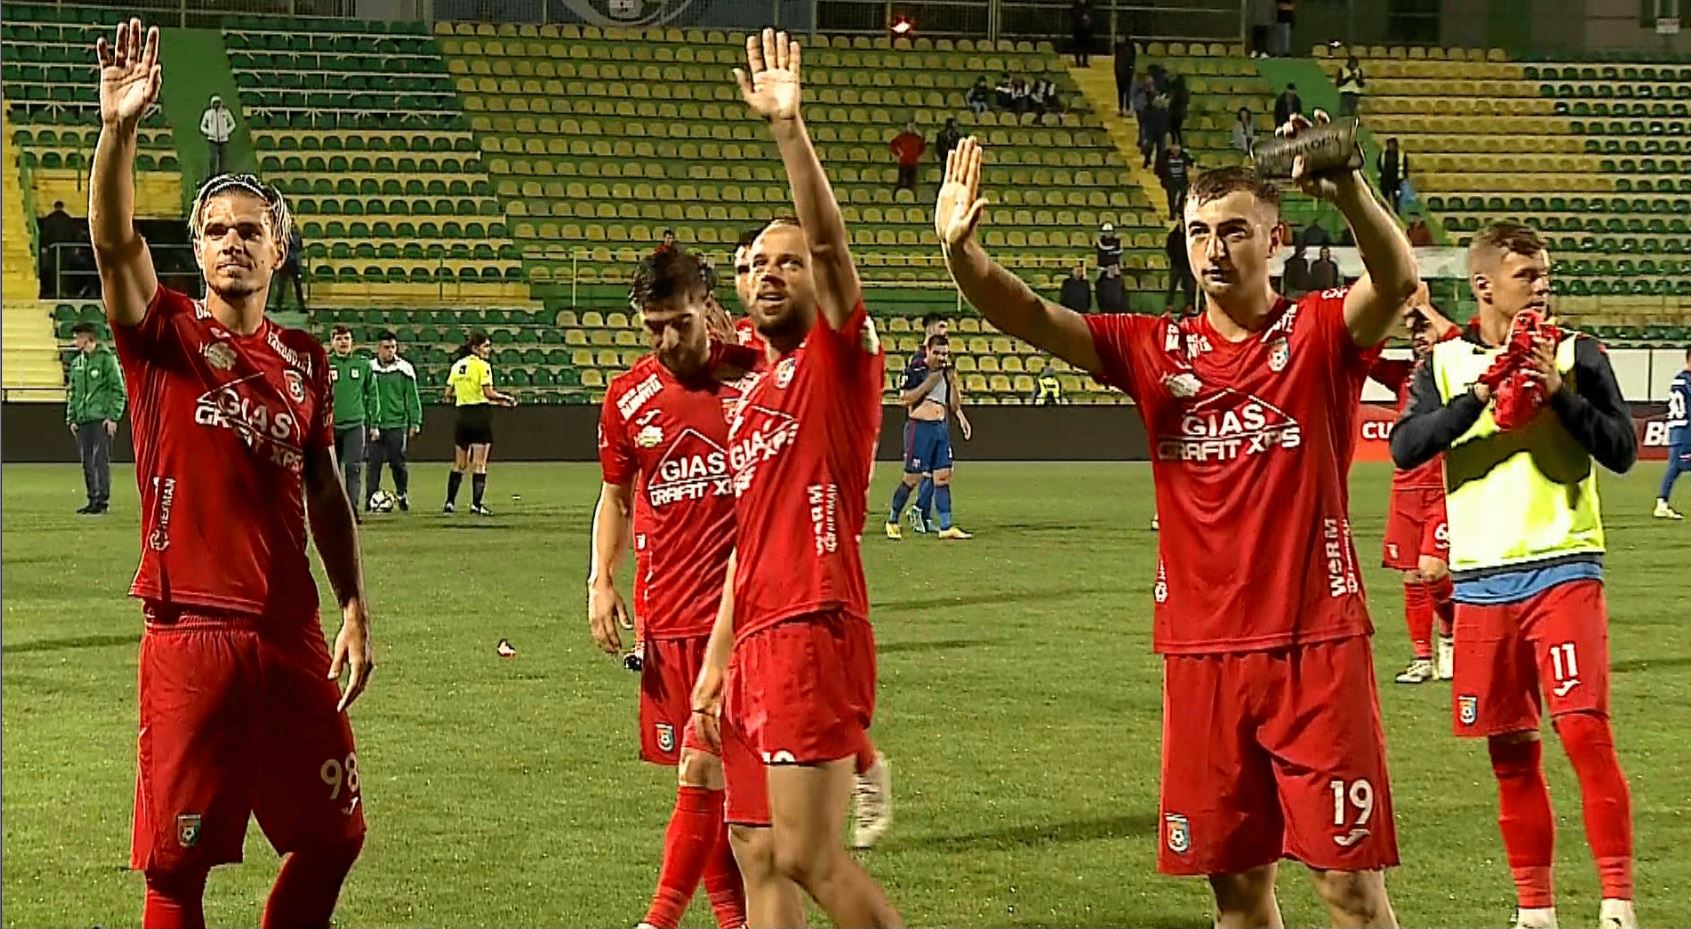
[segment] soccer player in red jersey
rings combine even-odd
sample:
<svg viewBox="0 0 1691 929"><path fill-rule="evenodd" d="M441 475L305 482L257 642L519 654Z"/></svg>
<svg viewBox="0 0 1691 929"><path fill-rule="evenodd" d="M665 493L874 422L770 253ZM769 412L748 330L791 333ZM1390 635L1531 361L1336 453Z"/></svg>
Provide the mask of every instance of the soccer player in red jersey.
<svg viewBox="0 0 1691 929"><path fill-rule="evenodd" d="M715 284L710 268L693 253L661 249L643 260L635 275L630 301L643 320L654 350L609 383L599 422L599 453L604 481L593 524L592 566L588 588L588 619L594 640L611 655L621 654L619 626L629 612L615 586L615 572L632 540L639 553L634 597L641 624L640 757L647 762L676 767L680 787L666 833L657 890L641 926L675 928L702 877L720 928L737 929L745 923L743 887L723 823L723 778L720 760L689 726L691 695L722 593L734 537L734 498L726 451L729 413L740 394L738 378L760 360L752 351L733 345L729 321L711 296ZM724 350L734 350L742 358L724 361Z"/></svg>
<svg viewBox="0 0 1691 929"><path fill-rule="evenodd" d="M1412 469L1395 469L1383 545L1383 566L1403 573L1405 620L1414 655L1409 665L1394 678L1398 684L1419 684L1435 679L1451 679L1454 653L1452 626L1454 614L1453 585L1449 575L1449 535L1445 509L1442 458L1437 457ZM1408 306L1405 316L1411 331L1412 359L1379 359L1368 375L1395 393L1399 415L1408 407L1414 370L1430 354L1434 343L1457 335L1457 327L1432 306L1424 283ZM1438 649L1436 656L1432 645L1436 618Z"/></svg>
<svg viewBox="0 0 1691 929"><path fill-rule="evenodd" d="M767 345L768 366L747 388L729 429L729 456L736 496L735 561L693 700L696 724L709 742L721 745L732 841L746 881L750 926L802 926L805 904L785 883L797 883L839 926L896 926L902 922L879 888L839 841L859 755L866 750L875 694L875 650L860 548L873 455L880 424L885 355L865 309L842 215L800 115L800 49L786 34L767 29L747 41L748 67L735 73L751 110L768 120L787 171L799 224L773 223L754 242L750 262L755 284L751 315Z"/></svg>
<svg viewBox="0 0 1691 929"><path fill-rule="evenodd" d="M358 762L346 710L364 689L373 667L354 512L337 475L327 354L308 333L274 325L263 315L272 276L284 260L290 217L280 194L251 177L222 175L207 182L191 207L191 239L207 285L204 301L161 287L147 245L134 229L132 173L138 122L157 97L161 78L158 29L144 31L138 19L118 26L114 43L98 42L102 126L90 176L90 228L105 308L132 397L137 477L142 505L142 559L130 593L144 602L145 625L139 655L139 756L131 866L145 873L144 927L203 927L203 890L211 866L239 861L250 814L285 861L263 912L264 927L328 926L343 881L361 849L365 832ZM343 615L332 658L324 640L307 548L307 524Z"/></svg>
<svg viewBox="0 0 1691 929"><path fill-rule="evenodd" d="M1378 349L1418 284L1413 252L1389 211L1375 199L1360 172L1313 177L1297 165L1302 189L1336 204L1349 221L1368 272L1356 284L1289 300L1272 292L1267 259L1280 245L1278 191L1247 168L1214 169L1195 180L1183 210L1187 247L1206 300L1205 312L1192 318L1080 314L1044 300L985 255L974 233L986 202L980 197L982 149L968 138L950 155L935 217L949 268L964 296L995 326L1087 371L1134 397L1150 438L1161 526L1153 643L1165 659L1159 871L1208 877L1215 894L1218 927L1281 925L1274 889L1277 861L1284 856L1308 865L1335 926L1395 925L1382 871L1398 862L1379 707L1368 638L1371 631L1348 519L1346 473L1354 448L1361 387Z"/></svg>

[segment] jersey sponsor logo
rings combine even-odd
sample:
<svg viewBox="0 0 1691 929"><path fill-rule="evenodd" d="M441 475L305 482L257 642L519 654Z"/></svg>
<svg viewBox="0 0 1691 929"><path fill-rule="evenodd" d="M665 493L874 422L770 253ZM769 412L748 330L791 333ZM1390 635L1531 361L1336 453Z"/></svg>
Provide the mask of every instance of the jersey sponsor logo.
<svg viewBox="0 0 1691 929"><path fill-rule="evenodd" d="M1269 366L1272 371L1278 373L1285 369L1290 359L1290 352L1289 343L1285 337L1278 337L1270 343Z"/></svg>
<svg viewBox="0 0 1691 929"><path fill-rule="evenodd" d="M1336 598L1359 593L1360 585L1352 556L1348 521L1329 517L1322 520L1324 551L1328 576L1330 597Z"/></svg>
<svg viewBox="0 0 1691 929"><path fill-rule="evenodd" d="M1169 813L1164 816L1165 823L1166 843L1169 850L1176 854L1186 854L1191 848L1191 836L1188 818L1184 815Z"/></svg>
<svg viewBox="0 0 1691 929"><path fill-rule="evenodd" d="M758 466L777 457L795 441L798 433L798 420L791 414L755 404L741 406L730 429L729 461L733 476L733 484L736 495L744 495L755 476Z"/></svg>
<svg viewBox="0 0 1691 929"><path fill-rule="evenodd" d="M662 382L658 374L653 373L617 400L618 410L624 419L628 419L644 405L662 390Z"/></svg>
<svg viewBox="0 0 1691 929"><path fill-rule="evenodd" d="M1457 699L1458 703L1458 721L1465 726L1472 726L1477 722L1478 710L1478 697L1471 695L1459 695Z"/></svg>
<svg viewBox="0 0 1691 929"><path fill-rule="evenodd" d="M837 484L812 484L807 487L807 502L811 519L816 555L832 554L838 550L837 514L838 492Z"/></svg>
<svg viewBox="0 0 1691 929"><path fill-rule="evenodd" d="M1667 447L1672 443L1673 433L1677 428L1664 421L1657 420L1644 423L1644 433L1643 444L1647 447Z"/></svg>
<svg viewBox="0 0 1691 929"><path fill-rule="evenodd" d="M213 368L220 371L227 371L233 369L236 359L236 353L233 347L223 342L214 342L202 346L201 351L207 362Z"/></svg>
<svg viewBox="0 0 1691 929"><path fill-rule="evenodd" d="M292 369L284 370L284 378L290 398L297 404L303 404L306 398L304 379L300 373Z"/></svg>
<svg viewBox="0 0 1691 929"><path fill-rule="evenodd" d="M155 551L162 552L168 549L170 542L169 529L172 513L176 483L176 479L153 477L153 484L158 494L158 523L148 537L148 546Z"/></svg>
<svg viewBox="0 0 1691 929"><path fill-rule="evenodd" d="M275 409L261 397L254 397L239 387L262 377L255 373L204 392L196 400L195 422L202 426L231 429L251 449L269 446L272 464L296 473L303 471L302 441L295 416L285 410Z"/></svg>
<svg viewBox="0 0 1691 929"><path fill-rule="evenodd" d="M676 502L703 499L710 496L728 496L735 490L728 466L729 455L721 446L696 430L688 428L679 435L646 478L647 493L652 506L659 507Z"/></svg>
<svg viewBox="0 0 1691 929"><path fill-rule="evenodd" d="M635 444L643 448L653 448L663 443L664 433L660 425L653 424L642 427L635 436Z"/></svg>
<svg viewBox="0 0 1691 929"><path fill-rule="evenodd" d="M1194 404L1180 416L1177 435L1162 435L1158 437L1157 451L1158 459L1168 461L1221 462L1235 460L1244 455L1262 454L1278 448L1295 449L1301 445L1301 429L1298 423L1281 409L1254 395L1241 393L1231 388L1223 388Z"/></svg>
<svg viewBox="0 0 1691 929"><path fill-rule="evenodd" d="M1193 372L1182 372L1163 376L1162 384L1171 396L1178 399L1185 399L1194 397L1203 389L1203 382Z"/></svg>
<svg viewBox="0 0 1691 929"><path fill-rule="evenodd" d="M1342 835L1336 835L1332 837L1335 844L1343 848L1352 847L1370 835L1370 830L1365 827L1353 827L1346 833Z"/></svg>
<svg viewBox="0 0 1691 929"><path fill-rule="evenodd" d="M202 815L197 813L183 813L176 816L176 834L179 845L184 848L191 848L196 845L202 833Z"/></svg>
<svg viewBox="0 0 1691 929"><path fill-rule="evenodd" d="M660 751L667 753L675 750L675 731L674 726L668 723L660 722L655 724L657 744Z"/></svg>
<svg viewBox="0 0 1691 929"><path fill-rule="evenodd" d="M288 364L293 367L302 370L308 377L312 372L312 361L309 355L302 356L293 349L282 342L276 331L272 329L267 336L266 343L274 351ZM335 374L331 365L331 377Z"/></svg>

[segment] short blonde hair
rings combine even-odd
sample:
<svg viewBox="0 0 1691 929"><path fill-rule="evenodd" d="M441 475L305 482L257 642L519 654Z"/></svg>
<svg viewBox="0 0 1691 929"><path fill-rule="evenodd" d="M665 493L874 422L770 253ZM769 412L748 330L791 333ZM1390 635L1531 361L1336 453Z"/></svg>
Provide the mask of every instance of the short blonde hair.
<svg viewBox="0 0 1691 929"><path fill-rule="evenodd" d="M196 242L202 237L204 226L203 214L206 205L213 197L233 190L248 193L264 201L273 234L279 242L286 242L292 232L293 224L291 213L281 192L250 174L223 174L212 178L202 185L193 202L189 219L190 239Z"/></svg>

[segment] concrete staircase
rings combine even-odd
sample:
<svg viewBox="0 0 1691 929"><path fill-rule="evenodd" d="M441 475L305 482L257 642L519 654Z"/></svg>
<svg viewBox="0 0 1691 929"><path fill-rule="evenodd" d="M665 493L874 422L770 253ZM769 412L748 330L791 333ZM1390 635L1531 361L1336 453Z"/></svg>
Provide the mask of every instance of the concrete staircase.
<svg viewBox="0 0 1691 929"><path fill-rule="evenodd" d="M1142 167L1143 158L1138 146L1138 123L1131 113L1125 116L1117 115L1117 98L1113 62L1111 57L1093 57L1088 68L1069 67L1070 76L1091 105L1131 171L1134 182L1143 190L1150 203L1159 208L1166 203L1166 196L1158 179L1150 169Z"/></svg>
<svg viewBox="0 0 1691 929"><path fill-rule="evenodd" d="M51 402L63 399L63 370L58 357L50 305L38 299L40 288L33 237L25 214L29 200L25 198L18 155L8 120L7 130L0 135L0 195L9 207L0 213L0 256L3 260L3 292L6 298L0 309L0 340L6 399Z"/></svg>

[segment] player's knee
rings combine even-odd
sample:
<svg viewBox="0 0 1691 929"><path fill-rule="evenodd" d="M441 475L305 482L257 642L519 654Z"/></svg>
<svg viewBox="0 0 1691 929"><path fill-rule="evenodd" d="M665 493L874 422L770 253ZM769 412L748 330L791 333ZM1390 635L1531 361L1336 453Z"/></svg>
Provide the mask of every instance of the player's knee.
<svg viewBox="0 0 1691 929"><path fill-rule="evenodd" d="M844 852L840 847L824 843L807 841L803 837L791 835L777 835L774 845L774 866L780 876L804 887L810 887L823 876L829 868L831 853L835 851Z"/></svg>
<svg viewBox="0 0 1691 929"><path fill-rule="evenodd" d="M678 766L678 779L681 786L699 787L711 790L722 790L724 785L724 777L720 760L716 756L709 753L692 749L683 749Z"/></svg>
<svg viewBox="0 0 1691 929"><path fill-rule="evenodd" d="M952 473L948 468L947 470L934 472L933 479L935 486L949 486L952 479Z"/></svg>
<svg viewBox="0 0 1691 929"><path fill-rule="evenodd" d="M361 854L365 839L362 833L312 842L293 850L291 855L310 861L314 867L325 872L337 872L343 876L353 865Z"/></svg>
<svg viewBox="0 0 1691 929"><path fill-rule="evenodd" d="M147 889L151 892L172 901L189 901L199 899L203 894L209 871L201 865L176 864L167 866L155 865L144 870L144 878Z"/></svg>
<svg viewBox="0 0 1691 929"><path fill-rule="evenodd" d="M1248 923L1257 921L1273 903L1274 870L1271 866L1240 873L1210 875L1209 880L1216 902L1219 914L1229 914L1243 918Z"/></svg>
<svg viewBox="0 0 1691 929"><path fill-rule="evenodd" d="M1435 584L1447 577L1449 572L1447 563L1438 558L1430 556L1424 556L1419 559L1419 573L1424 583Z"/></svg>
<svg viewBox="0 0 1691 929"><path fill-rule="evenodd" d="M730 845L736 861L748 885L756 885L773 879L777 876L772 829L765 827L753 827L736 824L729 824Z"/></svg>
<svg viewBox="0 0 1691 929"><path fill-rule="evenodd" d="M1382 871L1330 871L1315 872L1315 882L1318 894L1334 914L1342 914L1345 918L1342 922L1353 925L1377 925L1388 907Z"/></svg>
<svg viewBox="0 0 1691 929"><path fill-rule="evenodd" d="M1495 734L1488 737L1488 746L1493 748L1510 747L1538 741L1542 738L1540 732L1535 729L1505 733Z"/></svg>

